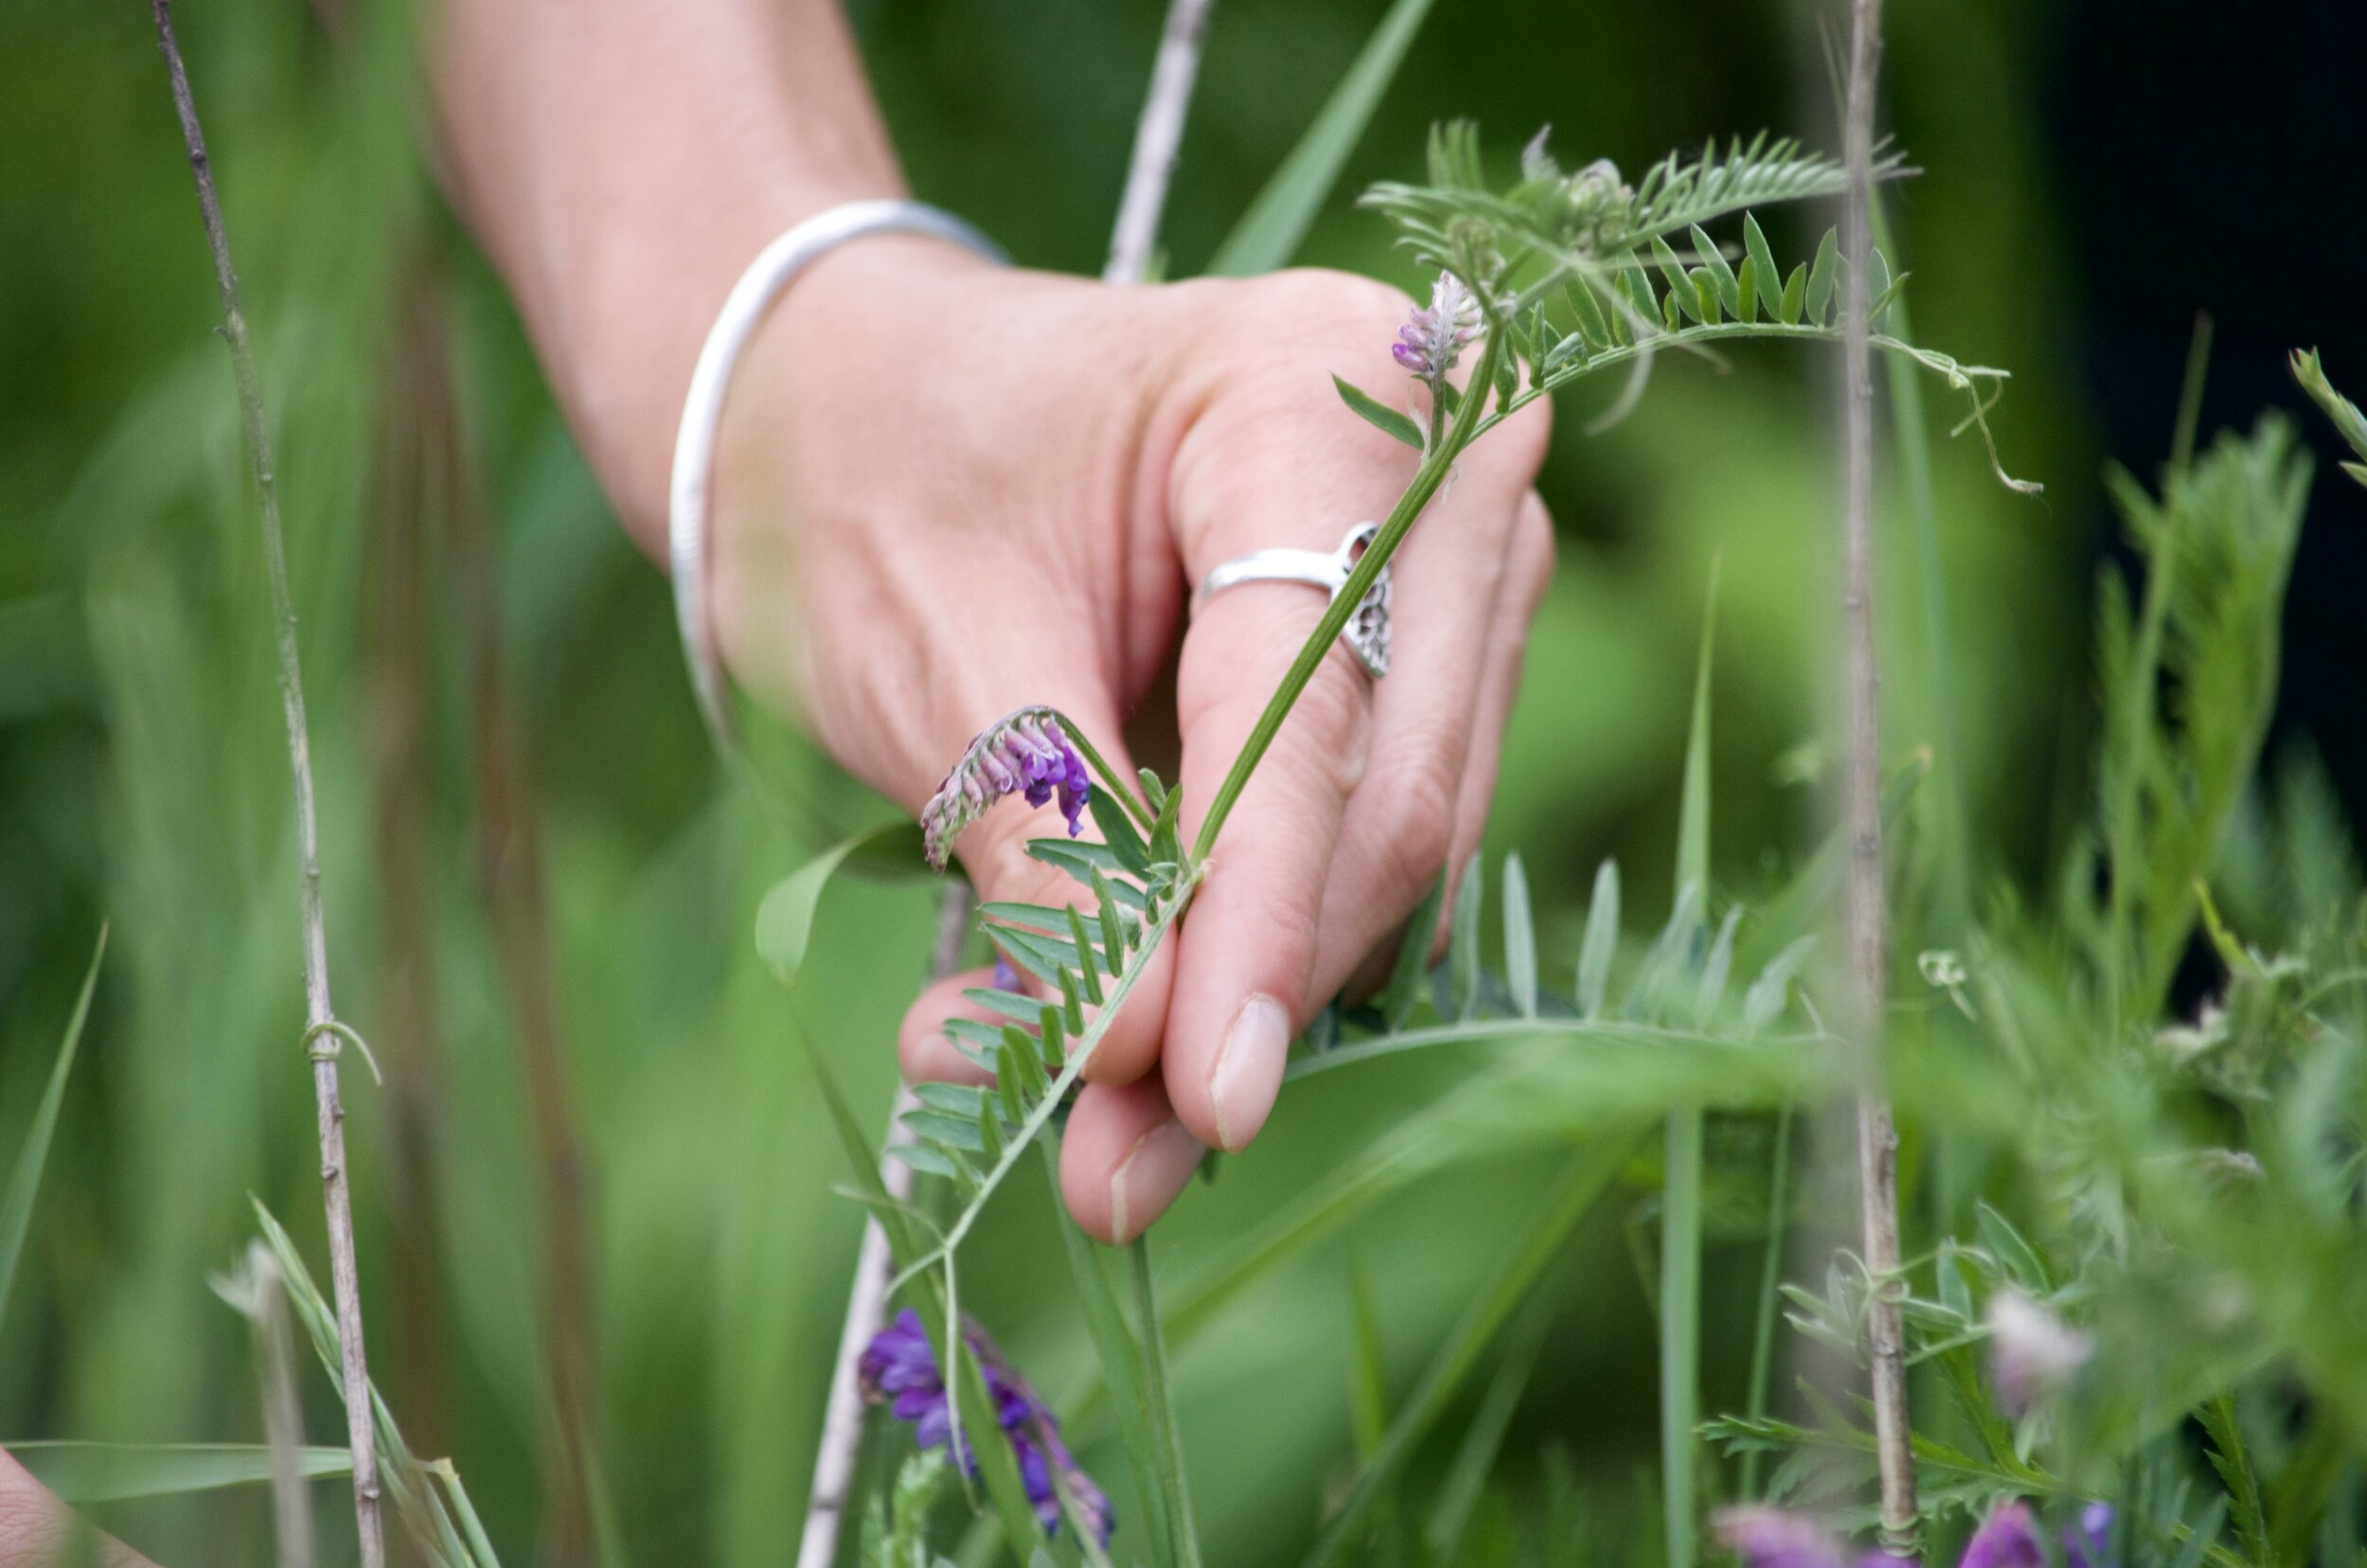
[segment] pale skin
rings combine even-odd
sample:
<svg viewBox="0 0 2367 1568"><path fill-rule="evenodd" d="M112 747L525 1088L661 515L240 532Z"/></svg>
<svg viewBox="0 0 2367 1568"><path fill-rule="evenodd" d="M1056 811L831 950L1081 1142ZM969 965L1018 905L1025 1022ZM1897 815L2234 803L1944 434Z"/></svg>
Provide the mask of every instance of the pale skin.
<svg viewBox="0 0 2367 1568"><path fill-rule="evenodd" d="M756 336L732 385L718 459L714 616L734 680L802 724L858 777L916 813L978 729L1023 704L1057 705L1129 773L1137 750L1182 778L1184 841L1325 603L1309 587L1260 583L1222 593L1187 618L1189 587L1219 562L1269 545L1331 550L1353 522L1384 516L1413 472L1415 455L1346 412L1329 390L1334 372L1395 401L1412 383L1387 351L1410 301L1371 280L1318 272L1129 289L991 264L935 241L882 237L855 241L802 275ZM1548 435L1542 401L1473 448L1397 555L1392 674L1375 684L1343 647L1326 657L1225 827L1193 907L1090 1063L1061 1152L1061 1191L1081 1227L1106 1241L1130 1240L1173 1203L1207 1149L1244 1149L1272 1112L1290 1040L1332 994L1366 984L1442 865L1461 865L1480 840L1527 633L1553 565L1551 524L1530 486ZM842 201L908 193L835 0L445 0L430 51L448 189L508 283L576 436L633 539L660 560L674 428L701 341L739 272L775 234ZM1080 889L1022 850L1058 819L1006 803L963 836L958 858L984 899L1067 903ZM0 1453L0 1568L52 1562L73 1515ZM906 1013L898 1050L910 1078L975 1077L940 1031L982 970L926 989ZM104 1568L140 1568L148 1559L102 1537Z"/></svg>
<svg viewBox="0 0 2367 1568"><path fill-rule="evenodd" d="M916 811L979 728L1023 704L1057 705L1130 772L1137 751L1181 766L1185 837L1325 604L1309 587L1261 583L1218 595L1187 621L1188 588L1219 562L1271 544L1331 549L1352 522L1383 516L1414 471L1414 454L1344 411L1329 390L1333 372L1396 401L1413 384L1387 350L1410 305L1395 289L1323 272L1130 290L992 264L934 241L858 240L800 276L755 338L732 385L717 463L713 615L734 680L807 729L859 778ZM1228 822L1192 911L1090 1063L1061 1154L1063 1196L1085 1230L1124 1241L1170 1204L1206 1148L1245 1149L1272 1113L1290 1040L1328 997L1368 976L1443 864L1460 864L1479 841L1528 628L1552 566L1551 526L1530 486L1548 434L1542 403L1475 446L1397 557L1393 674L1374 684L1343 648L1327 658ZM435 65L454 195L509 283L578 438L635 540L662 557L671 441L691 366L718 305L749 258L791 223L845 200L907 193L834 0L456 0L444 10ZM1006 803L964 835L957 853L984 899L1061 903L1080 890L1022 851L1058 819ZM940 1031L976 971L923 992L905 1018L899 1051L910 1078L970 1075Z"/></svg>

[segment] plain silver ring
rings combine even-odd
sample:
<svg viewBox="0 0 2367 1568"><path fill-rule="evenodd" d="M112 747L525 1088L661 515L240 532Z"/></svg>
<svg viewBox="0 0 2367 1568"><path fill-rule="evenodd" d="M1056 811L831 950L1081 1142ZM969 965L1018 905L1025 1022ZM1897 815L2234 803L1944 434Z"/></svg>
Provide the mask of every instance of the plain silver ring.
<svg viewBox="0 0 2367 1568"><path fill-rule="evenodd" d="M1219 564L1208 573L1193 597L1194 611L1216 593L1246 583L1261 581L1296 582L1319 588L1335 600L1346 585L1355 567L1379 532L1378 525L1366 521L1352 527L1333 553L1283 547L1261 549ZM1385 564L1340 634L1372 678L1379 680L1388 674L1392 588L1391 568Z"/></svg>

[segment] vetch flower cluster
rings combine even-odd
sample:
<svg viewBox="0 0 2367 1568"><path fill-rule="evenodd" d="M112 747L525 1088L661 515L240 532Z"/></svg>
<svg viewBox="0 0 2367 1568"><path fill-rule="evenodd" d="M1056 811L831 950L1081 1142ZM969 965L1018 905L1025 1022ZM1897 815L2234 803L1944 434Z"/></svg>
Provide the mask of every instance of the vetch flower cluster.
<svg viewBox="0 0 2367 1568"><path fill-rule="evenodd" d="M1480 311L1477 299L1452 273L1441 272L1433 284L1429 307L1415 309L1391 351L1400 365L1436 389L1458 361L1462 349L1480 334Z"/></svg>
<svg viewBox="0 0 2367 1568"><path fill-rule="evenodd" d="M1010 1442L1029 1501L1047 1532L1056 1534L1061 1522L1063 1494L1084 1525L1106 1546L1115 1522L1106 1496L1077 1466L1060 1437L1056 1419L1024 1381L1008 1366L982 1327L965 1321L962 1339L982 1370L999 1425ZM917 1313L907 1308L871 1341L857 1363L865 1400L889 1404L892 1416L913 1424L916 1442L924 1449L949 1444L952 1433L952 1408L934 1350ZM965 1469L976 1474L976 1456L964 1451Z"/></svg>
<svg viewBox="0 0 2367 1568"><path fill-rule="evenodd" d="M1091 794L1091 775L1083 757L1068 737L1053 709L1033 705L1014 711L977 735L921 813L927 858L933 868L943 871L958 835L1004 796L1023 793L1029 806L1041 808L1057 796L1071 837L1079 835Z"/></svg>

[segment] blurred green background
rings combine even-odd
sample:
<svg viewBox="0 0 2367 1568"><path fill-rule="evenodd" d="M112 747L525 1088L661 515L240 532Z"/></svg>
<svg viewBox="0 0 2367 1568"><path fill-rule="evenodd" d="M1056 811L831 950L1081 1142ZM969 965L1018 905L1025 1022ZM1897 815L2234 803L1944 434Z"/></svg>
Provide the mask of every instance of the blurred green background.
<svg viewBox="0 0 2367 1568"><path fill-rule="evenodd" d="M377 1046L387 1085L346 1070L373 1363L418 1451L454 1455L509 1560L575 1557L589 1505L561 1484L556 1433L579 1424L633 1561L773 1564L793 1539L859 1220L793 1032L817 1039L863 1107L886 1106L893 1025L922 971L934 901L917 888L834 889L804 982L786 994L753 956L754 902L817 846L729 790L694 716L662 579L623 539L558 419L500 287L438 205L410 132L419 109L400 30L365 6L329 26L294 0L191 0L179 22L222 187L276 422L319 768L338 1007ZM0 1139L26 1126L100 921L114 944L0 1349L0 1438L256 1439L246 1327L205 1287L249 1234L252 1190L321 1258L283 752L242 450L191 192L144 5L8 3L0 17ZM1971 444L1934 437L1965 790L1995 878L2034 866L2083 764L2086 612L2107 451L2148 474L2163 450L2192 311L2222 313L2214 420L2298 402L2271 355L2322 337L2338 382L2367 365L2333 271L2358 256L2358 191L2329 204L2311 173L2334 154L2306 83L2361 62L2347 10L2299 6L2266 36L2234 7L1895 4L1887 63L1896 134L1923 172L1896 200L1918 335L2016 376L1995 423L2009 468L2048 484L2043 504L2007 497ZM1747 890L1815 829L1831 513L1822 365L1744 353L1724 372L1670 364L1626 424L1593 438L1566 408L1544 486L1564 546L1507 751L1490 846L1525 855L1550 969L1573 962L1585 886L1601 856L1621 858L1634 926L1664 912L1685 697L1710 565L1719 559L1714 846L1721 882ZM1306 258L1415 282L1347 192L1415 169L1431 118L1475 114L1503 161L1546 121L1567 164L1609 154L1631 174L1670 148L1766 126L1833 146L1819 13L1765 0L1611 0L1586 7L1440 0ZM1458 1306L1463 1273L1503 1245L1546 1167L1508 1157L1422 1186L1240 1300L1178 1366L1186 1451L1213 1561L1282 1560L1306 1540L1349 1450L1349 1274L1365 1269L1400 1381ZM1030 264L1096 270L1161 16L1154 0L863 0L852 9L917 191L976 218ZM1221 0L1169 214L1170 273L1206 258L1360 45L1379 0ZM1617 1209L1562 1261L1559 1311L1511 1448L1565 1442L1593 1492L1628 1497L1654 1442L1650 1322ZM1445 1068L1332 1075L1292 1092L1265 1139L1157 1230L1162 1273L1180 1280L1375 1125L1441 1092ZM964 1295L1048 1394L1074 1387L1088 1362L1038 1184L1024 1181L970 1255ZM2357 501L2320 490L2286 733L2312 732L2356 802ZM173 1566L263 1560L268 1502L253 1492L105 1509L103 1521ZM1904 530L1883 561L1890 751L1936 741ZM1731 1333L1756 1249L1710 1255L1709 1406L1735 1399L1745 1350ZM819 761L783 763L839 823L880 811ZM2287 252L2268 218L2312 220L2294 191L2316 191L2334 228ZM306 1378L311 1434L342 1430L329 1388ZM1113 1444L1082 1454L1128 1506ZM553 1366L593 1367L581 1397L555 1395ZM327 1486L318 1511L336 1541L344 1490Z"/></svg>

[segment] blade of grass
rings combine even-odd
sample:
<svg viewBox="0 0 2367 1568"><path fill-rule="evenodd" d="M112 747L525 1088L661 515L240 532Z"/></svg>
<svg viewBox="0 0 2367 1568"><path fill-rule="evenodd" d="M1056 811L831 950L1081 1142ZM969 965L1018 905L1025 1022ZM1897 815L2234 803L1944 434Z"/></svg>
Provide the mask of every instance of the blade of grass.
<svg viewBox="0 0 2367 1568"><path fill-rule="evenodd" d="M272 1451L269 1445L223 1444L122 1445L81 1441L26 1441L4 1445L36 1479L66 1504L81 1505L211 1490L228 1487L267 1484L272 1478ZM349 1453L342 1448L306 1447L296 1451L300 1472L306 1480L346 1476L350 1470Z"/></svg>
<svg viewBox="0 0 2367 1568"><path fill-rule="evenodd" d="M1762 1265L1746 1406L1749 1418L1755 1421L1766 1416L1772 1364L1774 1327L1780 1305L1780 1288L1789 1204L1789 1188L1793 1112L1789 1106L1778 1112L1774 1149L1771 1163L1767 1243ZM1757 1501L1761 1450L1746 1450L1741 1463L1740 1496L1746 1502Z"/></svg>
<svg viewBox="0 0 2367 1568"><path fill-rule="evenodd" d="M1535 1368L1551 1314L1542 1300L1533 1304L1488 1387L1442 1485L1423 1534L1436 1563L1454 1563L1468 1527L1514 1413Z"/></svg>
<svg viewBox="0 0 2367 1568"><path fill-rule="evenodd" d="M1632 1140L1616 1136L1596 1140L1575 1158L1540 1206L1536 1221L1483 1285L1399 1410L1374 1459L1361 1469L1347 1497L1329 1520L1306 1562L1312 1568L1334 1562L1371 1508L1474 1367L1486 1348L1632 1152Z"/></svg>
<svg viewBox="0 0 2367 1568"><path fill-rule="evenodd" d="M1188 1502L1180 1440L1170 1392L1165 1342L1154 1293L1150 1261L1146 1241L1139 1237L1128 1247L1138 1324L1142 1337L1145 1405L1157 1455L1157 1469L1178 1568L1201 1568L1202 1558Z"/></svg>
<svg viewBox="0 0 2367 1568"><path fill-rule="evenodd" d="M1290 262L1362 134L1432 6L1433 0L1395 0L1310 125L1215 253L1206 269L1210 276L1247 276L1275 270Z"/></svg>
<svg viewBox="0 0 2367 1568"><path fill-rule="evenodd" d="M1695 1461L1699 1415L1700 1275L1702 1221L1704 1115L1698 1104L1678 1107L1668 1117L1665 1128L1659 1327L1660 1415L1664 1525L1668 1568L1691 1568L1695 1559ZM1701 631L1682 780L1675 888L1699 890L1697 908L1706 910L1709 859L1710 701L1718 570L1713 563Z"/></svg>
<svg viewBox="0 0 2367 1568"><path fill-rule="evenodd" d="M1059 1191L1059 1132L1048 1130L1041 1143L1056 1217L1089 1335L1093 1342L1103 1382L1111 1392L1119 1433L1134 1480L1153 1568L1175 1568L1175 1554L1164 1490L1150 1480L1157 1474L1158 1446L1152 1435L1141 1342L1128 1324L1097 1250L1070 1216Z"/></svg>
<svg viewBox="0 0 2367 1568"><path fill-rule="evenodd" d="M0 1321L4 1321L14 1274L29 1225L66 1086L78 1051L104 953L108 932L102 925L85 979L62 1037L50 1078L28 1130L4 1199L0 1199Z"/></svg>

